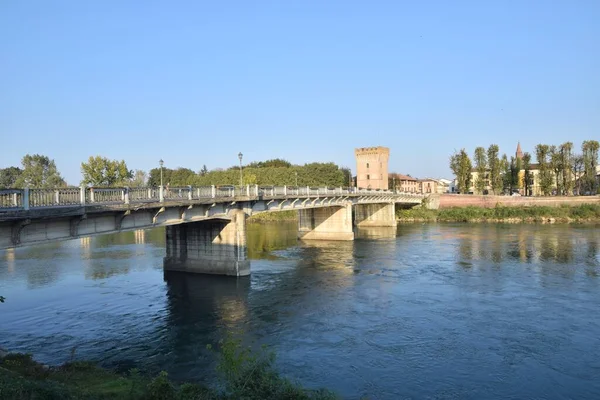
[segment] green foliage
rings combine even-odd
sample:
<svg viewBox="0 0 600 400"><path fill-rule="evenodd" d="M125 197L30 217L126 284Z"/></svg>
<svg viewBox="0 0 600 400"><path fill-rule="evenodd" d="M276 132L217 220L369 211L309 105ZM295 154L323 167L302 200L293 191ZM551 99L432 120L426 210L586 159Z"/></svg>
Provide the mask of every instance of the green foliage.
<svg viewBox="0 0 600 400"><path fill-rule="evenodd" d="M176 169L162 168L163 180L163 185L168 185L172 187L177 187L193 185L197 185L198 177L194 171L188 168L178 168ZM155 168L150 171L148 182L148 186L160 186L161 178L160 180L161 168ZM238 179L239 181L239 174Z"/></svg>
<svg viewBox="0 0 600 400"><path fill-rule="evenodd" d="M298 212L294 210L285 210L287 211L269 212L264 212L252 215L248 220L248 222L255 222L259 223L264 222L289 221L294 221L298 220Z"/></svg>
<svg viewBox="0 0 600 400"><path fill-rule="evenodd" d="M471 161L465 149L464 148L459 151L454 153L450 158L450 168L453 172L456 177L458 190L461 193L467 193L470 187L471 175L472 166Z"/></svg>
<svg viewBox="0 0 600 400"><path fill-rule="evenodd" d="M256 353L249 347L243 346L241 340L229 335L225 339L219 342L220 353L217 368L225 382L225 398L230 399L251 400L274 399L336 399L335 395L325 390L310 391L303 388L278 375L273 368L275 357L274 353L268 350L263 346L260 352Z"/></svg>
<svg viewBox="0 0 600 400"><path fill-rule="evenodd" d="M271 185L281 185L295 186L297 181L299 186L330 186L334 187L347 186L347 179L343 170L333 163L311 163L303 166L285 167L264 167L256 168L248 167L243 169L243 184ZM222 185L239 185L240 174L239 169L231 169L229 170L214 170L209 172L203 176L197 176L195 184L199 186Z"/></svg>
<svg viewBox="0 0 600 400"><path fill-rule="evenodd" d="M277 168L288 168L293 167L291 163L285 160L276 158L278 159L265 160L267 161L265 161L253 162L247 165L246 168L268 168L272 167ZM238 168L237 166L231 168L234 168L232 169Z"/></svg>
<svg viewBox="0 0 600 400"><path fill-rule="evenodd" d="M482 147L476 147L474 155L474 159L476 167L477 174L477 178L475 182L475 189L478 194L482 194L485 189L487 185L486 173L487 169L487 158L485 149Z"/></svg>
<svg viewBox="0 0 600 400"><path fill-rule="evenodd" d="M228 336L225 340L219 342L218 364L217 368L224 381L215 383L215 389L210 389L196 384L186 383L178 385L169 380L166 371L151 379L143 376L136 370L131 370L129 376L123 376L96 366L88 362L75 362L66 364L60 367L48 367L35 362L29 354L11 354L0 360L0 400L33 399L106 399L173 400L201 400L316 399L336 399L335 395L325 390L314 391L305 389L281 376L273 369L274 353L263 348L258 352L253 352L249 347L244 347L239 339Z"/></svg>
<svg viewBox="0 0 600 400"><path fill-rule="evenodd" d="M17 167L10 167L6 168L0 169L0 188L12 188L16 187L16 184L23 171Z"/></svg>
<svg viewBox="0 0 600 400"><path fill-rule="evenodd" d="M175 388L169 380L166 372L163 371L149 383L147 387L145 399L149 400L169 400L175 398Z"/></svg>
<svg viewBox="0 0 600 400"><path fill-rule="evenodd" d="M499 145L493 144L489 146L487 153L488 162L490 173L490 184L493 194L500 194L503 188L501 164L500 160L498 156L499 152Z"/></svg>
<svg viewBox="0 0 600 400"><path fill-rule="evenodd" d="M65 186L66 184L58 171L54 161L45 156L36 154L32 155L27 154L22 159L22 172L17 179L15 183L15 187L22 188L26 187L35 188L49 188Z"/></svg>
<svg viewBox="0 0 600 400"><path fill-rule="evenodd" d="M126 186L133 177L133 172L128 169L124 160L119 161L115 160L109 160L108 158L99 156L90 156L87 163L82 161L81 166L81 170L83 177L81 184L99 187Z"/></svg>
<svg viewBox="0 0 600 400"><path fill-rule="evenodd" d="M584 172L584 187L586 192L593 194L597 192L598 185L596 177L596 172L598 164L598 160L600 144L597 140L589 140L582 143L583 168Z"/></svg>
<svg viewBox="0 0 600 400"><path fill-rule="evenodd" d="M410 210L398 210L397 215L400 220L410 221L414 220L421 221L462 222L494 221L502 221L509 220L527 222L540 222L552 218L560 222L576 221L574 222L595 221L600 220L600 204L585 204L574 206L565 205L558 207L543 206L515 207L500 206L499 204L492 208L476 207L472 206L464 207L455 207L446 209L434 210L427 210L420 208L414 208Z"/></svg>
<svg viewBox="0 0 600 400"><path fill-rule="evenodd" d="M548 158L550 151L550 146L541 144L536 145L536 156L538 164L539 172L540 184L540 188L543 194L547 196L547 195L551 194L553 182L552 172Z"/></svg>
<svg viewBox="0 0 600 400"><path fill-rule="evenodd" d="M524 170L524 191L526 196L531 195L531 188L532 184L533 176L531 172L531 156L527 151L523 156L522 162L523 164L522 166Z"/></svg>
<svg viewBox="0 0 600 400"><path fill-rule="evenodd" d="M511 164L508 160L506 154L503 154L503 156L501 162L501 167L503 172L502 176L503 186L504 191L506 191L510 192L512 184L512 175Z"/></svg>

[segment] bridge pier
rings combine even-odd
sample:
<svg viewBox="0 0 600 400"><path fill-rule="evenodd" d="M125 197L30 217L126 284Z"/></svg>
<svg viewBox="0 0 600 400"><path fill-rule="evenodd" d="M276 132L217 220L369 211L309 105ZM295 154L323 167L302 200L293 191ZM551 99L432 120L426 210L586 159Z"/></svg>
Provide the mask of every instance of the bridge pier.
<svg viewBox="0 0 600 400"><path fill-rule="evenodd" d="M355 207L355 225L359 227L396 227L397 223L395 215L395 203L377 203L375 204L357 204Z"/></svg>
<svg viewBox="0 0 600 400"><path fill-rule="evenodd" d="M250 262L247 257L246 234L246 214L241 210L234 210L229 213L231 220L217 219L177 225L166 226L166 251L167 255L164 260L164 269L167 270L197 273L236 276L245 276L250 274Z"/></svg>
<svg viewBox="0 0 600 400"><path fill-rule="evenodd" d="M298 230L298 238L304 240L334 240L349 241L354 240L354 236L352 224L352 205L350 202L343 206L334 206L322 208L302 209L298 211L299 215Z"/></svg>

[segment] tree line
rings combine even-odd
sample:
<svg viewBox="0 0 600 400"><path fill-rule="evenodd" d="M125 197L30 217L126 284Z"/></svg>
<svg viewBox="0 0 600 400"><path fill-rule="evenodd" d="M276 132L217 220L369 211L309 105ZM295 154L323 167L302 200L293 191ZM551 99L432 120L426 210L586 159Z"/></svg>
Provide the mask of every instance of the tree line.
<svg viewBox="0 0 600 400"><path fill-rule="evenodd" d="M460 193L468 193L472 186L474 192L480 194L489 193L494 194L511 193L516 190L522 189L525 195L534 195L534 182L539 186L539 192L545 196L552 195L569 195L594 194L599 193L599 185L596 177L600 144L595 140L586 140L581 144L581 153L575 154L572 142L566 142L560 145L537 144L535 148L535 159L538 164L532 164L532 155L526 151L522 157L512 156L508 158L505 153L499 158L499 147L495 144L490 145L487 149L480 147L475 148L473 161L464 148L453 153L450 158L450 168L456 176L457 188ZM474 182L472 172L476 172ZM537 175L537 180L533 178Z"/></svg>
<svg viewBox="0 0 600 400"><path fill-rule="evenodd" d="M294 165L283 159L274 159L258 162L254 162L242 167L242 184L304 186L348 186L352 179L350 168L339 167L334 163L310 163L302 165ZM152 186L159 186L161 182L161 168L153 168L148 172L141 170L130 170L124 160L113 160L99 156L91 156L87 161L80 164L82 177L80 185L98 187L110 187L127 186L131 187ZM23 156L20 167L11 166L0 170L0 188L50 188L68 186L55 165L55 161L46 156L37 154ZM198 172L188 168L162 168L162 183L172 187L181 186L240 185L240 165L224 169L210 170L204 165Z"/></svg>

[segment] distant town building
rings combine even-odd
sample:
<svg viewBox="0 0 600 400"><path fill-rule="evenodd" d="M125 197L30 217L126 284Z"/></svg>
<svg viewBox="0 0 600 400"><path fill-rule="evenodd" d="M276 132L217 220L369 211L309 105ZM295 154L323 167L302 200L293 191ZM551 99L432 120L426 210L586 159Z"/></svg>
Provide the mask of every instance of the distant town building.
<svg viewBox="0 0 600 400"><path fill-rule="evenodd" d="M420 193L425 194L433 194L438 193L438 187L439 183L438 180L431 178L424 178L426 179L422 179L418 180L419 190Z"/></svg>
<svg viewBox="0 0 600 400"><path fill-rule="evenodd" d="M453 181L444 178L440 178L439 180L438 178L438 193L451 193L451 186L453 185Z"/></svg>
<svg viewBox="0 0 600 400"><path fill-rule="evenodd" d="M397 174L396 177L397 181L396 182L397 189L402 192L414 193L418 193L420 190L418 183L418 179L407 175Z"/></svg>
<svg viewBox="0 0 600 400"><path fill-rule="evenodd" d="M368 147L355 149L355 154L357 166L357 177L356 182L358 188L384 189L388 189L388 163L390 151L387 147L377 146L379 147Z"/></svg>

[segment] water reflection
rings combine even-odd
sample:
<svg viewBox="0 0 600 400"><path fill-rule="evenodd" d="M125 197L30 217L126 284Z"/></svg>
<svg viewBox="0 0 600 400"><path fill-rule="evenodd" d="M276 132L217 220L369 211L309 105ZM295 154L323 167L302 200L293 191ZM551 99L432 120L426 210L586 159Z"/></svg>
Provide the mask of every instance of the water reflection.
<svg viewBox="0 0 600 400"><path fill-rule="evenodd" d="M297 240L297 222L293 221L283 221L277 223L277 229L265 229L264 224L252 223L247 225L247 235L248 257L251 259L265 258L270 259L275 259L276 257L272 252L276 250L281 250L295 245Z"/></svg>
<svg viewBox="0 0 600 400"><path fill-rule="evenodd" d="M507 226L498 225L489 227L482 224L457 232L459 261L466 265L473 261L489 260L495 263L500 263L507 260L513 260L525 263L541 263L564 264L581 263L585 261L592 264L597 263L599 234L594 230L585 228L578 230L573 229L566 232L564 228L531 225L521 226ZM587 248L587 254L581 251L583 247Z"/></svg>
<svg viewBox="0 0 600 400"><path fill-rule="evenodd" d="M345 398L475 398L597 398L600 386L593 372L600 355L600 320L592 318L600 301L600 230L585 226L428 224L401 225L398 230L383 228L359 229L354 242L296 241L296 223L249 225L248 247L252 260L252 277L239 279L161 271L165 230L136 231L0 252L0 292L10 300L0 306L0 346L33 353L45 363L64 362L71 347L78 346L77 356L113 365L138 366L153 373L165 369L175 379L211 380L214 357L204 346L218 341L227 330L241 331L248 342L268 343L277 349L280 370L310 386L328 386Z"/></svg>
<svg viewBox="0 0 600 400"><path fill-rule="evenodd" d="M361 227L355 229L355 239L396 239L397 227Z"/></svg>

